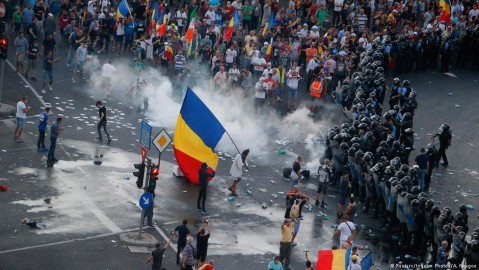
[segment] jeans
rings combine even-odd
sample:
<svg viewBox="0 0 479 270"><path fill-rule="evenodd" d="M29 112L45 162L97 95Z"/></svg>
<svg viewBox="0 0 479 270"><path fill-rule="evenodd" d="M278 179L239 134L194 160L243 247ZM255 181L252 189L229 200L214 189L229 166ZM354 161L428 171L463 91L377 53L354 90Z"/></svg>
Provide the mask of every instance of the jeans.
<svg viewBox="0 0 479 270"><path fill-rule="evenodd" d="M106 129L106 127L107 121L100 121L97 126L98 134L99 134L99 138L102 139L101 130L102 126L103 128L103 129L105 133L106 134L108 139L110 139L110 136Z"/></svg>
<svg viewBox="0 0 479 270"><path fill-rule="evenodd" d="M292 243L290 242L280 242L280 258L283 263L283 267L286 268L288 268L290 263L291 252L292 248Z"/></svg>
<svg viewBox="0 0 479 270"><path fill-rule="evenodd" d="M45 142L44 144L45 136L45 130L40 130L39 128L39 136L37 145L37 149L45 148Z"/></svg>
<svg viewBox="0 0 479 270"><path fill-rule="evenodd" d="M177 264L180 264L180 255L183 249L186 245L186 240L179 240L177 243Z"/></svg>
<svg viewBox="0 0 479 270"><path fill-rule="evenodd" d="M419 169L418 175L419 173L420 187L420 191L423 192L425 188L425 181L426 169Z"/></svg>
<svg viewBox="0 0 479 270"><path fill-rule="evenodd" d="M200 187L199 190L199 194L197 202L197 209L201 209L204 211L205 211L205 203L207 195L207 188L205 187ZM201 203L201 208L200 207L200 201Z"/></svg>
<svg viewBox="0 0 479 270"><path fill-rule="evenodd" d="M152 226L153 224L152 217L153 219L153 203L150 207L145 210L145 217L147 220L147 224L148 226Z"/></svg>
<svg viewBox="0 0 479 270"><path fill-rule="evenodd" d="M50 140L51 142L48 154L47 161L52 161L56 160L55 156L54 155L55 149L56 147L57 137L51 137Z"/></svg>

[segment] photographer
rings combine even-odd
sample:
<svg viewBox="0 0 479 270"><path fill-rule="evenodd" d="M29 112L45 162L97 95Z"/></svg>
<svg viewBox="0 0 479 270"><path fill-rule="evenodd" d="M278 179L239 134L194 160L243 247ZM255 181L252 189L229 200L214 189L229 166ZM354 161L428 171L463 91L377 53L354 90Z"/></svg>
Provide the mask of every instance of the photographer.
<svg viewBox="0 0 479 270"><path fill-rule="evenodd" d="M204 265L207 254L208 245L208 241L211 235L211 227L208 220L205 220L201 227L200 227L196 236L197 240L197 251L195 257L195 268L199 269L198 268ZM206 228L208 232L207 234L206 232Z"/></svg>

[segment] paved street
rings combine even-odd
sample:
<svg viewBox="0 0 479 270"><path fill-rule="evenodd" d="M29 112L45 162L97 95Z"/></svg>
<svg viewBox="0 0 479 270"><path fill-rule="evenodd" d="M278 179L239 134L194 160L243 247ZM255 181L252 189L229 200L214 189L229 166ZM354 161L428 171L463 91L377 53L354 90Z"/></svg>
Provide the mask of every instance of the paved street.
<svg viewBox="0 0 479 270"><path fill-rule="evenodd" d="M124 95L135 80L124 60L114 59L122 77L115 82L113 98L105 101L108 111L108 128L114 139L110 146L95 142L97 111L95 101L103 98L102 88L95 78L90 82L71 83L71 72L65 65L66 51L58 53L63 59L54 68L53 92L41 93L41 82L27 83L6 64L2 102L14 105L22 95L28 96L32 110L27 116L36 116L47 102L52 106L52 117L64 116L65 131L61 136L57 150L58 164L53 168L46 168L46 154L36 152L36 117L28 118L22 144L11 139L15 123L13 117L4 117L0 122L0 183L9 186L9 192L0 194L0 269L149 269L142 265L148 254L132 253L118 241L117 234L138 228L141 211L137 204L142 191L136 188L132 165L140 161L139 124L144 115L137 113L133 101ZM252 104L246 105L234 98L211 98L214 94L201 92L199 94L223 123L240 149L251 148L250 170L239 185L239 195L235 202L228 201L229 170L235 149L225 136L219 145L220 159L217 176L210 184L207 205L210 215L205 218L195 211L197 188L183 179L172 176L175 160L170 146L162 156L160 180L157 185L157 199L154 219L158 227L145 231L156 235L160 241L184 219L188 219L190 231L195 232L204 219L208 218L213 228L208 257L216 260L217 269L264 269L273 256L279 252L280 226L284 211L283 194L287 192L290 183L282 179L282 168L290 166L298 153L304 155L305 163L316 164L324 147L321 143L321 135L333 124L338 124L341 114L335 105L325 105L320 121L313 121L307 117L308 110L301 109L283 118L274 114L256 118L252 111ZM429 71L400 77L409 79L418 96L419 107L415 121L416 150L430 142L429 136L435 134L442 123L446 122L451 126L454 136L448 155L451 164L447 169L439 168L433 179L431 197L441 202L440 206L450 205L455 213L462 202L479 208L479 154L478 116L475 109L479 103L479 86L477 72L452 69L459 78L453 78ZM330 207L323 211L332 218L321 222L316 215L319 209L306 210L297 240L298 246L293 249L293 269L302 269L304 262L304 250L310 250L310 258L316 261L316 250L331 248L336 198L328 198ZM154 126L154 136L164 127L169 132L173 131L180 105L174 88L162 77L147 75L150 80L150 113L146 117ZM384 239L379 231L377 240L369 241L364 238L369 229L378 231L378 221L359 215L357 224L363 224L357 244L368 245L374 253L376 264L388 270L390 250L379 249ZM44 223L45 228L33 230L20 223L24 217ZM164 260L165 269L176 269L173 249L169 249ZM471 229L478 226L476 209L470 210L469 219ZM306 181L307 192L313 196L316 189L315 180ZM101 166L93 165L94 156L103 156ZM153 147L147 156L157 160L157 151ZM247 188L252 188L254 194L246 195ZM280 149L286 149L286 155L277 154ZM262 203L268 203L268 209L261 209ZM51 203L44 202L51 197Z"/></svg>

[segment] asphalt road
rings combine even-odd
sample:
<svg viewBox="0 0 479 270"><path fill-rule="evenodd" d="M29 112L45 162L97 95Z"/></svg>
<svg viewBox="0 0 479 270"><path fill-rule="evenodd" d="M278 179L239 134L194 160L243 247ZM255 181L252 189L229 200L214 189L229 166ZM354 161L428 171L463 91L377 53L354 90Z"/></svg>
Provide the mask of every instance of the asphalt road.
<svg viewBox="0 0 479 270"><path fill-rule="evenodd" d="M142 191L136 188L132 174L133 164L140 160L139 121L145 118L155 124L153 135L164 125L170 133L180 105L168 106L153 98L149 100L153 113L146 116L137 113L131 98L125 98L125 93L135 78L131 73L115 83L113 98L107 101L109 128L113 141L110 146L95 141L97 111L94 105L95 101L103 98L102 88L95 80L71 85L71 71L65 66L66 51L57 54L64 58L54 68L54 90L40 95L41 82L27 83L7 65L2 102L14 105L21 95L27 95L32 109L23 138L26 142L18 144L11 139L15 123L13 117L4 117L0 122L0 184L8 184L9 192L0 194L0 209L2 220L0 227L0 269L130 269L142 269L146 254L131 253L118 242L117 233L138 228L140 213L137 203ZM236 201L228 201L229 168L234 154L229 145L220 155L218 175L209 186L207 205L210 215L205 218L195 211L197 188L183 179L172 176L175 160L170 146L162 156L160 180L157 186L158 197L154 220L165 235L184 219L189 219L190 229L195 232L204 219L208 218L213 226L208 257L216 260L218 269L265 269L268 261L279 252L280 226L284 210L282 198L289 188L289 182L283 180L281 173L283 167L289 167L297 154L305 155L305 163L315 161L321 150L320 135L339 119L341 114L334 105L325 105L320 121L303 121L308 111L300 110L284 119L267 118L262 122L249 118L254 125L264 124L270 128L261 140L251 141L259 132L232 121L230 133L242 147L248 146L242 138L247 137L253 149L250 159L251 168L239 186L240 194ZM436 133L443 122L449 123L454 133L452 146L448 153L450 164L448 168L439 168L433 179L431 197L440 202L442 206L451 205L454 213L463 202L479 208L478 199L479 162L476 107L479 102L477 72L452 69L458 79L431 72L408 74L400 79L409 79L418 94L419 107L415 122L416 150L430 142L429 136ZM313 207L311 212L305 208L305 214L293 253L293 269L301 269L304 264L304 250L310 250L310 257L315 261L317 249L329 249L334 243L331 239L335 219L320 221L315 214L320 210ZM60 161L52 170L45 167L45 155L36 151L36 114L40 113L45 103L51 103L54 117L63 115L66 129L60 139L56 154ZM359 214L357 223L363 225L357 243L370 246L377 264L388 270L390 252L384 244L386 236L370 241L365 239L368 230L378 231L377 221ZM34 230L19 223L24 217L45 223L45 228ZM221 120L234 113L212 101L213 110ZM174 269L174 250L169 249L164 260L167 269ZM156 85L162 98L169 94L163 78ZM336 198L328 198L330 207L323 211L330 216L334 216ZM478 226L476 209L470 211L470 228ZM316 188L314 180L304 182L308 193L313 195ZM101 167L93 164L94 156L103 155ZM114 64L119 67L127 63L123 60L114 58ZM156 160L157 152L152 148L148 156ZM153 229L147 229L163 241L161 235ZM284 133L285 126L291 125L294 131ZM286 155L277 154L280 149L286 149ZM245 194L248 187L253 190L252 195ZM267 209L260 208L263 202L269 204ZM43 201L51 197L50 205ZM219 100L227 104L231 101Z"/></svg>

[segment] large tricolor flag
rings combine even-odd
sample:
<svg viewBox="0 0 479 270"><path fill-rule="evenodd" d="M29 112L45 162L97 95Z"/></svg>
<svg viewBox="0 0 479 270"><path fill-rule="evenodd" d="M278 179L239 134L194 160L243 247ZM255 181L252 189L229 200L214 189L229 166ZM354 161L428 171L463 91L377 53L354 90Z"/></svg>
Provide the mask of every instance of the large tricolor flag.
<svg viewBox="0 0 479 270"><path fill-rule="evenodd" d="M218 163L218 157L214 150L220 140L225 132L225 129L215 116L194 92L188 87L178 118L173 140L175 156L180 169L188 180L194 184L198 184L198 172L203 162L205 162L215 170Z"/></svg>
<svg viewBox="0 0 479 270"><path fill-rule="evenodd" d="M167 30L167 23L166 8L159 12L161 12L158 19L157 26L158 35L161 37L162 37L166 34Z"/></svg>
<svg viewBox="0 0 479 270"><path fill-rule="evenodd" d="M130 10L126 0L122 0L118 6L117 11L117 17L120 18L124 17L128 17Z"/></svg>
<svg viewBox="0 0 479 270"><path fill-rule="evenodd" d="M440 3L439 3L442 8L442 11L440 16L440 20L450 25L451 21L451 4L450 0L440 0Z"/></svg>
<svg viewBox="0 0 479 270"><path fill-rule="evenodd" d="M318 260L316 266L316 270L343 270L347 269L349 263L349 259L351 250L349 249L343 249L339 250L322 250L318 251Z"/></svg>

